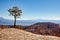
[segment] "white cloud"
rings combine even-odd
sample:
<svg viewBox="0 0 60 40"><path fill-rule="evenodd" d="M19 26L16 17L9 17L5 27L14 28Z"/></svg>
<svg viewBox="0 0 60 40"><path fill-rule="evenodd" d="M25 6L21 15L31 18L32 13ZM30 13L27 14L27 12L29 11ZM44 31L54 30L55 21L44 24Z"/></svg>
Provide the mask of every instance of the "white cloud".
<svg viewBox="0 0 60 40"><path fill-rule="evenodd" d="M41 19L52 20L60 20L60 18L58 17L51 17L53 18L48 17L47 19L47 17L43 18L45 17L41 18L24 18L20 17L22 18L17 18L17 20L32 20ZM11 20L15 20L14 19L13 17L3 17L2 15L3 18Z"/></svg>
<svg viewBox="0 0 60 40"><path fill-rule="evenodd" d="M56 18L44 18L42 19L53 20L60 20L60 18L54 17Z"/></svg>

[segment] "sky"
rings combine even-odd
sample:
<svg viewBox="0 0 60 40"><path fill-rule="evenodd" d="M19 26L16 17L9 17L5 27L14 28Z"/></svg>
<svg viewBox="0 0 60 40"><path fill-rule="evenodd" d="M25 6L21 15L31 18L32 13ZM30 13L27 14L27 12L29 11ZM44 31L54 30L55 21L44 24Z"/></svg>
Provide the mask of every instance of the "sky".
<svg viewBox="0 0 60 40"><path fill-rule="evenodd" d="M33 20L38 19L42 19L55 20L60 20L60 0L0 0L0 17L2 17L6 19L11 19L12 21L13 17L14 16L9 15L8 9L12 8L14 6L18 6L20 10L21 9L22 10L22 14L19 19L18 17L18 20L28 20L32 19Z"/></svg>

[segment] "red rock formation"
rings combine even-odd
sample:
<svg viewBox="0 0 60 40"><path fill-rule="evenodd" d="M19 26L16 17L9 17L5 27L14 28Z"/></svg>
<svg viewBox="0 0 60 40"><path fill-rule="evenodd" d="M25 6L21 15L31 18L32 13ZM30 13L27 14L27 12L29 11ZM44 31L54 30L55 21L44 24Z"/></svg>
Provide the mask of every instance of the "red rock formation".
<svg viewBox="0 0 60 40"><path fill-rule="evenodd" d="M1 30L2 29L7 28L9 27L5 25L0 25Z"/></svg>
<svg viewBox="0 0 60 40"><path fill-rule="evenodd" d="M29 28L25 29L26 31L31 32L37 34L47 35L58 36L60 37L60 28L59 24L57 24L49 22L44 22L46 23L37 23L28 27Z"/></svg>

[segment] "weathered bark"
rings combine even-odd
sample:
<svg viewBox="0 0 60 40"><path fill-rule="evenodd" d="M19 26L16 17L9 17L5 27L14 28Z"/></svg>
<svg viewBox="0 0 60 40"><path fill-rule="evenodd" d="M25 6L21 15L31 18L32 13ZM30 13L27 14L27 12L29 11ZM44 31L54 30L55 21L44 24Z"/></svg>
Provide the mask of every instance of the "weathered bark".
<svg viewBox="0 0 60 40"><path fill-rule="evenodd" d="M14 29L16 26L16 16L14 16Z"/></svg>

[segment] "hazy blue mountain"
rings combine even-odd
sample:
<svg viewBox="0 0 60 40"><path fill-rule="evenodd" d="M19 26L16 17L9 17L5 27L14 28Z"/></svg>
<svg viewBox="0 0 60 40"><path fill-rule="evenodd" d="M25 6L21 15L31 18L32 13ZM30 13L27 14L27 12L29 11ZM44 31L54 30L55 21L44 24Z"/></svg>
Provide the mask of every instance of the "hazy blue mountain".
<svg viewBox="0 0 60 40"><path fill-rule="evenodd" d="M42 19L38 19L33 21L40 22L52 22L60 24L60 20L52 20Z"/></svg>
<svg viewBox="0 0 60 40"><path fill-rule="evenodd" d="M60 20L48 20L42 19L38 19L36 20L17 20L17 25L31 25L38 22L53 22L59 24L60 24ZM14 21L12 20L5 19L1 17L0 18L0 25L13 25Z"/></svg>
<svg viewBox="0 0 60 40"><path fill-rule="evenodd" d="M15 24L20 25L30 25L36 23L34 21L30 20L17 20L17 23ZM5 19L1 17L0 18L0 25L13 25L14 24L14 20L11 20Z"/></svg>

